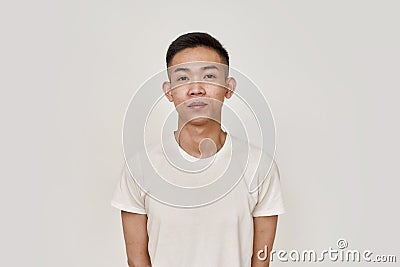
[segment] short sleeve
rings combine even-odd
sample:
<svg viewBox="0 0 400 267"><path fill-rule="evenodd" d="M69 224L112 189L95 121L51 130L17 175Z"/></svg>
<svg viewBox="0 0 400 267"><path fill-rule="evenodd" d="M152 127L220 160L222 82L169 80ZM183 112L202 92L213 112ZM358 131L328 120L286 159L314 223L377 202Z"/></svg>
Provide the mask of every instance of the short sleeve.
<svg viewBox="0 0 400 267"><path fill-rule="evenodd" d="M145 198L146 194L142 191L133 178L130 173L125 163L122 170L119 182L117 183L111 203L112 206L120 210L140 214L146 214L145 205Z"/></svg>
<svg viewBox="0 0 400 267"><path fill-rule="evenodd" d="M284 213L285 209L281 190L279 170L274 160L271 168L265 179L254 193L257 199L257 202L253 211L253 217L278 215Z"/></svg>

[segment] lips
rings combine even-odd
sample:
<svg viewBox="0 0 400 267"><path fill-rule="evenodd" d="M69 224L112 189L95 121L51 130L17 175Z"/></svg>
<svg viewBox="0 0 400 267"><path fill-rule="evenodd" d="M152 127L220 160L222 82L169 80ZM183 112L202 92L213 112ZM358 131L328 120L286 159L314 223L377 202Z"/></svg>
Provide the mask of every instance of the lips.
<svg viewBox="0 0 400 267"><path fill-rule="evenodd" d="M190 103L186 106L191 107L203 107L207 105L208 104L202 101L194 101Z"/></svg>

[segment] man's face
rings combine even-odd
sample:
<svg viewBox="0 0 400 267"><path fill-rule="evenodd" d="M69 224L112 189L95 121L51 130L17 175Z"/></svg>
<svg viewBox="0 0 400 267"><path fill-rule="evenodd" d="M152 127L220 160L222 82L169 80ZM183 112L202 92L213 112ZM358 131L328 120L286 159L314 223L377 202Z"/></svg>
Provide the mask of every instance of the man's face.
<svg viewBox="0 0 400 267"><path fill-rule="evenodd" d="M188 48L177 53L172 60L168 72L171 81L163 83L163 89L168 100L173 102L182 120L189 123L195 123L197 124L206 122L207 118L220 121L221 110L224 99L232 96L236 83L234 79L227 77L228 67L221 59L218 53L212 49L203 47L198 47L194 48Z"/></svg>

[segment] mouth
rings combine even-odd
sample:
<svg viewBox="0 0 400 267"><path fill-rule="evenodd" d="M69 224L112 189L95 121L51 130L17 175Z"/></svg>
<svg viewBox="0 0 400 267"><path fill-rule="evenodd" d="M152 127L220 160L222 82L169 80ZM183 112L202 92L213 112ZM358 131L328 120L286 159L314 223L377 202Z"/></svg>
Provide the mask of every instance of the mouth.
<svg viewBox="0 0 400 267"><path fill-rule="evenodd" d="M208 104L202 101L194 101L187 105L187 107L192 108L201 108L207 106Z"/></svg>

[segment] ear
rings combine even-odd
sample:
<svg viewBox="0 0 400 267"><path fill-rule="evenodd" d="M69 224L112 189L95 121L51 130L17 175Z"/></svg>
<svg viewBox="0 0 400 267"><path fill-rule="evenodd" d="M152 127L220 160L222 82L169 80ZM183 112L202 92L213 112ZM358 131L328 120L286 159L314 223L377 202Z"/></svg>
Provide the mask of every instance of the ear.
<svg viewBox="0 0 400 267"><path fill-rule="evenodd" d="M167 81L165 81L164 83L163 81L162 88L163 90L165 95L171 103L173 100L171 87L171 83Z"/></svg>
<svg viewBox="0 0 400 267"><path fill-rule="evenodd" d="M226 79L226 88L227 86L225 96L228 100L231 96L232 96L236 87L236 81L233 77L229 77L227 78Z"/></svg>

